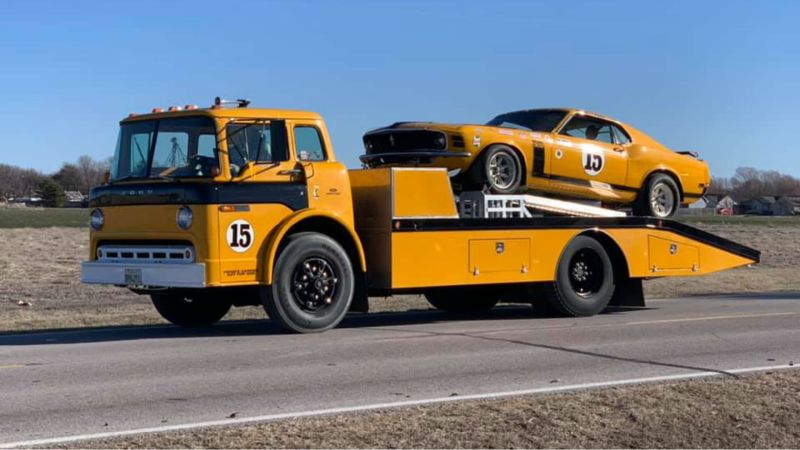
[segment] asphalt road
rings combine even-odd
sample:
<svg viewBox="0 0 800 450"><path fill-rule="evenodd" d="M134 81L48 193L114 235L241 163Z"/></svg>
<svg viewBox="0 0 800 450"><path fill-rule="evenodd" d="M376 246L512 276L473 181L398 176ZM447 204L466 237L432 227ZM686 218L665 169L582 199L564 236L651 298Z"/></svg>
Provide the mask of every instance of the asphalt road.
<svg viewBox="0 0 800 450"><path fill-rule="evenodd" d="M647 309L619 311L586 319L540 317L528 307L508 306L476 319L455 318L435 311L349 317L337 330L315 335L284 335L269 321L229 322L195 331L169 326L128 327L0 335L0 443L269 414L495 392L666 375L786 364L800 361L800 295L763 295L649 301Z"/></svg>

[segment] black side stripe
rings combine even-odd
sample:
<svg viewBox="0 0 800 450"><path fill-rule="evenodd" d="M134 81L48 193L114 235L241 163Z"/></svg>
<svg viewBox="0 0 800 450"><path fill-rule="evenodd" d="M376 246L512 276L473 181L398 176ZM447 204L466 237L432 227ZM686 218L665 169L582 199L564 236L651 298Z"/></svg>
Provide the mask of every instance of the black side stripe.
<svg viewBox="0 0 800 450"><path fill-rule="evenodd" d="M502 230L515 230L528 229L532 230L551 229L588 229L596 227L614 229L649 228L670 231L682 236L717 248L744 258L759 262L761 252L757 250L682 223L671 220L640 217L608 218L539 217L527 219L514 218L496 219L407 219L395 220L393 226L394 232L457 231Z"/></svg>
<svg viewBox="0 0 800 450"><path fill-rule="evenodd" d="M282 204L293 210L308 208L307 188L304 183L278 182L206 183L156 183L139 183L99 186L90 192L90 206L95 207L144 205L171 204L252 204L262 204L273 203Z"/></svg>

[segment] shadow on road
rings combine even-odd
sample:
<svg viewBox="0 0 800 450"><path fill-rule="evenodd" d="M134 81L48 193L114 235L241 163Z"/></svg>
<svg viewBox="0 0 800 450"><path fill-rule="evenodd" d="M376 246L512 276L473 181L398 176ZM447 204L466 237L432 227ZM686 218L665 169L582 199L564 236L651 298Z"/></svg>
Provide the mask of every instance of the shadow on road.
<svg viewBox="0 0 800 450"><path fill-rule="evenodd" d="M268 320L223 321L213 326L193 328L186 328L170 325L135 325L31 331L0 335L0 346L51 345L158 339L247 336L282 335L289 334L274 322ZM453 321L489 321L523 319L570 320L554 316L550 313L534 309L526 305L510 305L498 307L489 312L478 315L468 315L448 313L434 310L415 310L404 312L357 314L349 314L337 328L341 329L351 329L424 324ZM611 308L603 314L618 314L630 311L643 310L651 308Z"/></svg>

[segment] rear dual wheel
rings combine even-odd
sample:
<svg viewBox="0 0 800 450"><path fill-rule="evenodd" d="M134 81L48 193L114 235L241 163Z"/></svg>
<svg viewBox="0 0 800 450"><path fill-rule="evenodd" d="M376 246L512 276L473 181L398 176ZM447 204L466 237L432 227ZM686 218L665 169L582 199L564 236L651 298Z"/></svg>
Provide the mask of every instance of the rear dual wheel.
<svg viewBox="0 0 800 450"><path fill-rule="evenodd" d="M577 236L567 246L561 256L558 263L555 282L547 284L545 288L545 300L560 313L570 316L590 316L602 312L608 305L615 291L614 268L610 257L604 246L594 238L587 236Z"/></svg>

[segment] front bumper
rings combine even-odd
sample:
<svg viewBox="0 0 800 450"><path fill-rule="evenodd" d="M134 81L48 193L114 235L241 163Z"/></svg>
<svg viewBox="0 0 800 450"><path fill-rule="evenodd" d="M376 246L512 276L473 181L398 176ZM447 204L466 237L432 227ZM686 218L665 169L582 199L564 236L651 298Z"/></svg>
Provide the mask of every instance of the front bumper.
<svg viewBox="0 0 800 450"><path fill-rule="evenodd" d="M206 269L204 263L180 264L124 263L101 262L91 261L82 263L81 282L88 284L99 284L123 286L202 288L206 286Z"/></svg>

